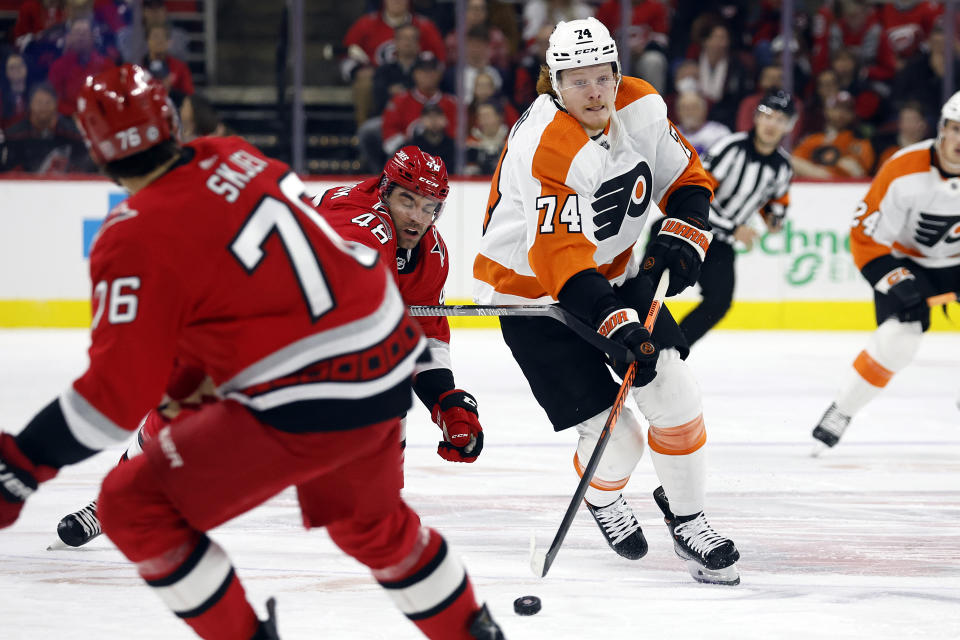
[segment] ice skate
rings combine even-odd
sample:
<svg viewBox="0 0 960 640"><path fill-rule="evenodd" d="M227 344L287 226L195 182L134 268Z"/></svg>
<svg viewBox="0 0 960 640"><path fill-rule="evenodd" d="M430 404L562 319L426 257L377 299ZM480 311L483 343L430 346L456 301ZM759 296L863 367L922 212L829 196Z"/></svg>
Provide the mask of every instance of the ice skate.
<svg viewBox="0 0 960 640"><path fill-rule="evenodd" d="M815 445L812 455L815 457L828 448L835 446L850 423L851 417L839 411L836 403L832 403L828 408L813 431L812 436L818 441Z"/></svg>
<svg viewBox="0 0 960 640"><path fill-rule="evenodd" d="M276 599L272 597L267 600L266 606L268 615L267 620L261 622L261 623L251 640L279 640L276 618Z"/></svg>
<svg viewBox="0 0 960 640"><path fill-rule="evenodd" d="M477 640L505 640L505 637L501 629L493 619L488 609L486 604L483 604L470 626L468 631L471 637Z"/></svg>
<svg viewBox="0 0 960 640"><path fill-rule="evenodd" d="M74 548L82 546L102 534L101 525L96 513L96 499L86 506L79 510L63 517L58 524L57 529L58 536L63 545ZM54 543L47 550L62 548L58 543Z"/></svg>
<svg viewBox="0 0 960 640"><path fill-rule="evenodd" d="M677 555L686 562L689 571L694 579L700 582L712 584L733 585L739 584L740 578L735 564L739 558L739 553L733 541L723 537L713 530L702 511L691 516L677 516L670 510L668 500L662 486L654 490L654 499L661 510L674 542L674 548Z"/></svg>
<svg viewBox="0 0 960 640"><path fill-rule="evenodd" d="M625 558L633 560L641 558L646 554L648 547L639 523L621 494L612 504L604 507L595 507L585 501L587 508L596 521L608 544L617 554Z"/></svg>

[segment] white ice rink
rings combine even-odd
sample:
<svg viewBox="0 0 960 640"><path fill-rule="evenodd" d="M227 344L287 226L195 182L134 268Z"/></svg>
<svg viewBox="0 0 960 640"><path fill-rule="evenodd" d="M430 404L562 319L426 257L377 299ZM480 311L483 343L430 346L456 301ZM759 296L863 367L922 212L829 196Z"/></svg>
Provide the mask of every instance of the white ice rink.
<svg viewBox="0 0 960 640"><path fill-rule="evenodd" d="M698 585L674 554L650 492L659 484L645 456L625 491L651 544L647 557L631 563L609 550L589 515L582 509L547 579L535 579L527 566L528 536L535 531L542 546L549 544L577 482L572 463L574 433L554 434L496 331L455 331L453 354L457 382L477 396L486 436L484 452L475 465L448 464L434 454L438 431L420 407L410 416L405 496L428 524L441 530L466 562L480 596L487 601L509 639L618 639L960 638L960 413L954 404L960 385L960 333L927 335L916 360L858 417L839 447L818 460L809 457L812 428L868 335L863 333L716 332L707 336L689 358L703 389L709 453L708 515L717 529L735 540L741 550L741 585L733 587ZM166 610L103 536L81 550L47 552L59 517L87 503L120 453L119 448L67 469L35 495L14 528L0 532L0 640L194 638L192 632ZM288 492L212 533L231 555L258 611L269 596L277 596L280 633L285 640L420 638L358 563L338 553L323 531L303 531L292 494ZM16 431L85 367L87 334L82 331L0 331L0 428ZM523 619L512 612L512 600L528 593L542 598L541 614Z"/></svg>

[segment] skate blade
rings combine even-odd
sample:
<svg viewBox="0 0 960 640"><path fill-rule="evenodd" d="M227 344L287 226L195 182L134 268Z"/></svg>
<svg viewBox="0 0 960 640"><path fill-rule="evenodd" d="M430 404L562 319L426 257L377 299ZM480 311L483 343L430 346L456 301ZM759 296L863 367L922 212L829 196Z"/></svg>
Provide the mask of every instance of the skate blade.
<svg viewBox="0 0 960 640"><path fill-rule="evenodd" d="M58 538L49 545L47 546L46 551L52 551L71 550L76 548L65 544L63 541Z"/></svg>
<svg viewBox="0 0 960 640"><path fill-rule="evenodd" d="M810 456L814 458L818 458L831 447L821 441L816 440L810 453Z"/></svg>
<svg viewBox="0 0 960 640"><path fill-rule="evenodd" d="M692 560L686 560L687 567L692 577L699 582L707 584L715 584L731 586L740 584L740 576L735 564L723 569L715 570L709 569Z"/></svg>

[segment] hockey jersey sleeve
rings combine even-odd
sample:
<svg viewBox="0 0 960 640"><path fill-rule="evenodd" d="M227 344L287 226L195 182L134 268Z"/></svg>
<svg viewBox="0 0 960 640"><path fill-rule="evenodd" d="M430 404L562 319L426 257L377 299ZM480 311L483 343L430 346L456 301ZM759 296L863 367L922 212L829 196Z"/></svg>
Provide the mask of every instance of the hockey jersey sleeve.
<svg viewBox="0 0 960 640"><path fill-rule="evenodd" d="M136 223L120 221L96 240L90 262L93 314L88 369L61 397L61 407L70 430L77 441L92 449L101 449L128 436L143 415L160 401L172 372L177 349L176 340L178 325L184 313L182 298L184 288L171 267L166 267L162 255L173 253L154 237L150 242L138 242L136 235L121 227Z"/></svg>
<svg viewBox="0 0 960 640"><path fill-rule="evenodd" d="M897 188L897 177L912 169L911 165L922 159L922 151L921 158L915 157L917 153L894 157L883 165L873 180L863 201L859 205L850 235L851 251L855 263L872 286L895 265L892 253L897 236L906 223L909 208L902 200Z"/></svg>

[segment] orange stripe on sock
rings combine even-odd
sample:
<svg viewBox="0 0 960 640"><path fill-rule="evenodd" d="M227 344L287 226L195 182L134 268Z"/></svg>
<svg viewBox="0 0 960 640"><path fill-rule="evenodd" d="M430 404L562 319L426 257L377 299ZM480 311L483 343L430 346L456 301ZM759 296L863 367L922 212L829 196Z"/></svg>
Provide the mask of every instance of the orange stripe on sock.
<svg viewBox="0 0 960 640"><path fill-rule="evenodd" d="M695 452L705 444L706 440L705 424L701 413L696 418L685 424L668 428L658 427L651 425L648 430L648 442L651 450L661 454L670 455L685 455Z"/></svg>
<svg viewBox="0 0 960 640"><path fill-rule="evenodd" d="M604 481L595 476L591 479L590 486L597 489L607 491L613 491L623 489L629 481L630 476L614 481ZM578 452L575 452L573 463L578 476L582 478L585 467L579 462Z"/></svg>
<svg viewBox="0 0 960 640"><path fill-rule="evenodd" d="M853 363L854 368L862 378L875 387L884 388L895 373L879 364L866 350L862 350Z"/></svg>

